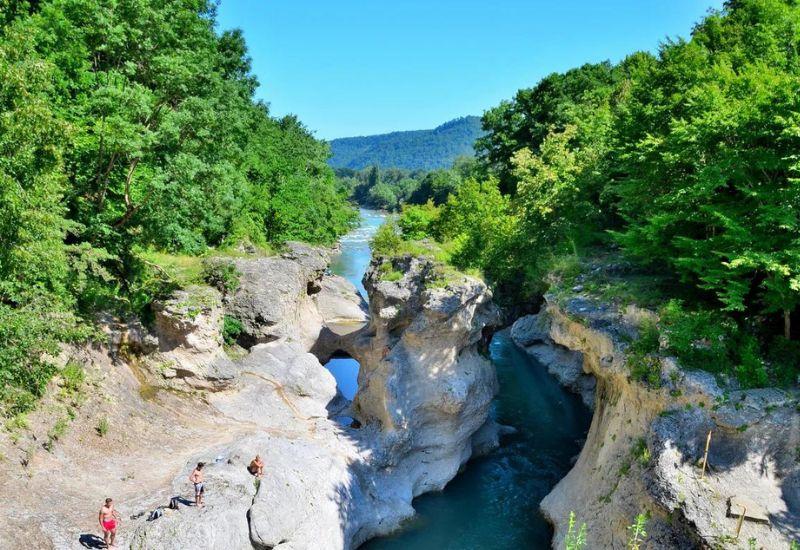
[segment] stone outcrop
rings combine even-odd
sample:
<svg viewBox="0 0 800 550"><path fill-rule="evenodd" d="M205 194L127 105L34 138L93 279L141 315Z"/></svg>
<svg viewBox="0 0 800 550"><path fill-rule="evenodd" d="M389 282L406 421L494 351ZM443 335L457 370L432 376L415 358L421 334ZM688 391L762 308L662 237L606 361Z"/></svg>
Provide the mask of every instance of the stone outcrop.
<svg viewBox="0 0 800 550"><path fill-rule="evenodd" d="M105 336L110 354L114 359L121 358L131 354L149 354L157 351L159 347L158 337L151 333L142 323L139 319L133 318L122 320L108 314L97 315L96 321L98 326Z"/></svg>
<svg viewBox="0 0 800 550"><path fill-rule="evenodd" d="M311 296L321 291L321 281L329 261L328 251L299 243L287 243L288 251L276 257L238 259L234 263L240 274L240 284L226 304L226 312L240 321L243 329L242 342L248 346L284 338L300 339L309 349L315 341L323 322Z"/></svg>
<svg viewBox="0 0 800 550"><path fill-rule="evenodd" d="M223 386L233 378L232 367L223 350L222 330L223 314L222 298L219 292L213 288L202 286L191 286L184 290L175 291L170 299L158 302L154 306L155 320L155 331L158 341L159 355L151 360L164 379L181 380L194 387L205 389L217 389Z"/></svg>
<svg viewBox="0 0 800 550"><path fill-rule="evenodd" d="M368 318L366 302L349 282L341 277L325 274L329 256L326 250L298 243L287 243L288 251L278 256L237 258L234 263L239 277L235 292L224 297L214 288L196 285L174 292L171 298L154 303L155 320L154 335L142 334L143 329L137 322L127 329L123 323L105 322L114 353L126 346L136 353L147 354L157 347L158 353L143 357L151 383L179 389L189 386L200 389L221 389L233 379L236 369L223 350L222 328L224 315L237 319L241 325L240 343L249 348L258 344L281 340L294 342L306 351L312 350L322 361L345 346L342 341L365 326Z"/></svg>
<svg viewBox="0 0 800 550"><path fill-rule="evenodd" d="M281 340L255 346L247 357L236 363L239 374L235 384L227 390L209 395L210 403L225 417L239 424L253 427L232 443L202 451L191 460L173 482L173 494L186 493L187 478L194 463L206 461L206 506L202 511L182 506L154 521L144 523L137 531L132 544L133 548L173 549L194 548L234 549L247 548L312 548L316 536L335 547L343 544L339 526L338 503L331 492L350 482L349 462L358 459L358 449L347 439L346 429L328 419L327 404L335 399L337 391L333 376L298 344ZM267 466L266 476L258 484L245 468L258 452Z"/></svg>
<svg viewBox="0 0 800 550"><path fill-rule="evenodd" d="M365 327L369 319L369 313L367 303L357 290L343 277L332 275L327 275L321 280L320 291L313 296L322 326L311 350L324 363L334 353L352 346L348 343L352 340L353 335Z"/></svg>
<svg viewBox="0 0 800 550"><path fill-rule="evenodd" d="M553 548L562 548L570 511L574 511L579 522L586 522L590 548L623 548L629 534L626 528L638 513L649 513L647 548L745 547L754 538L757 548L785 548L800 535L800 462L796 459L800 441L800 416L797 412L797 395L775 389L742 391L722 389L709 373L682 371L671 357L661 357L661 384L655 389L631 378L625 350L643 318L653 314L634 308L621 309L580 296L558 302L549 295L543 312L517 325L515 338L519 343L548 349L555 362L571 363L578 354L583 372L597 379L595 413L587 440L575 466L541 503L543 514L556 526ZM706 474L702 475L702 459L709 430L712 434ZM746 513L738 540L734 539L739 515ZM546 352L533 352L547 363Z"/></svg>
<svg viewBox="0 0 800 550"><path fill-rule="evenodd" d="M369 538L391 532L414 513L411 500L423 492L442 488L474 452L483 452L497 444L498 426L488 419L490 403L497 387L492 364L477 352L485 331L500 320L485 284L465 276L443 284L429 261L407 258L395 260L394 268L404 274L398 282L381 281L381 261L373 262L364 282L370 294L370 316L352 285L339 278L320 276L319 264L304 266L314 254L238 262L244 280L227 311L244 319L254 343L246 357L232 362L235 377L224 390L206 395L210 406L243 433L228 444L199 451L173 481L173 493L185 493L186 479L194 462L207 461L207 506L201 510L183 506L152 521L138 521L131 548L179 549L194 547L217 549L246 548L293 550L354 548ZM359 389L354 401L344 413L333 376L318 361L335 346L360 361ZM245 468L256 452L264 459L267 474L257 485ZM274 284L256 278L276 276L283 273ZM336 421L343 414L348 415L358 423ZM286 272L299 277L302 284L288 280Z"/></svg>
<svg viewBox="0 0 800 550"><path fill-rule="evenodd" d="M370 296L371 323L361 334L352 349L352 355L360 360L359 387L352 409L354 416L365 424L378 427L384 454L381 469L392 472L398 483L409 485L412 496L443 488L473 452L473 435L485 446L487 440L496 440L496 426L492 423L482 430L487 421L491 401L497 390L496 374L490 362L477 351L487 330L499 324L500 316L484 283L469 277L462 277L445 285L436 279L434 266L429 260L407 257L392 259L392 269L404 275L397 281L382 280L384 260L374 260L363 281Z"/></svg>

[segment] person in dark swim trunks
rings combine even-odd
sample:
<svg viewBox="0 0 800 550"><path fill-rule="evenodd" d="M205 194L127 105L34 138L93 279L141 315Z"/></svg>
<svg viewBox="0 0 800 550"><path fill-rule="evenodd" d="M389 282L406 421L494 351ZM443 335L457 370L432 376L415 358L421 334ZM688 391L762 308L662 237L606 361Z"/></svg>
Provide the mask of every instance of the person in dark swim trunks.
<svg viewBox="0 0 800 550"><path fill-rule="evenodd" d="M104 504L100 509L98 518L103 531L106 548L115 548L114 544L116 535L117 523L121 521L121 517L114 507L113 500L110 498L106 498Z"/></svg>
<svg viewBox="0 0 800 550"><path fill-rule="evenodd" d="M250 474L258 478L263 477L263 471L264 465L263 461L260 456L261 455L256 455L247 468Z"/></svg>
<svg viewBox="0 0 800 550"><path fill-rule="evenodd" d="M196 467L189 476L189 481L193 483L195 491L195 505L202 508L204 505L203 501L204 495L204 478L202 470L205 465L203 462L199 462Z"/></svg>

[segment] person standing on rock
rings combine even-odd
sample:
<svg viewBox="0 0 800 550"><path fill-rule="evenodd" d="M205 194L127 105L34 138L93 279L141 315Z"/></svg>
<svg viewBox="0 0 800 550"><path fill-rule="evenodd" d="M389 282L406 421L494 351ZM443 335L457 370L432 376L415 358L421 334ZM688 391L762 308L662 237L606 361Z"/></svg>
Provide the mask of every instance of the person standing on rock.
<svg viewBox="0 0 800 550"><path fill-rule="evenodd" d="M204 478L202 470L205 465L203 462L199 462L196 467L189 476L189 481L194 484L195 494L195 505L202 508L204 505L203 501L204 493Z"/></svg>
<svg viewBox="0 0 800 550"><path fill-rule="evenodd" d="M100 509L98 518L103 531L106 548L114 548L117 526L117 522L121 521L121 517L114 507L113 500L110 498L106 498L104 504Z"/></svg>

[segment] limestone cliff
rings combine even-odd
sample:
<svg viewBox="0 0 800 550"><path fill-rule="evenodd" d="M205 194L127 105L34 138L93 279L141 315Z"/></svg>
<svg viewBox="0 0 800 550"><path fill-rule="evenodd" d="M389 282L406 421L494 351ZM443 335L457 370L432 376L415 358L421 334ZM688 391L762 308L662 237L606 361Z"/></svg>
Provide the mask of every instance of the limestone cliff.
<svg viewBox="0 0 800 550"><path fill-rule="evenodd" d="M443 488L473 452L473 436L487 422L490 404L498 388L494 367L477 349L487 330L499 324L500 315L484 282L466 276L445 285L436 280L433 262L407 256L390 260L374 260L363 280L370 297L370 325L358 335L349 351L360 361L359 386L352 409L353 415L366 425L377 427L385 458L379 469L397 479L392 483L408 483L413 496ZM390 263L393 271L403 273L398 281L381 280L384 267ZM480 446L497 435L491 427L480 431Z"/></svg>
<svg viewBox="0 0 800 550"><path fill-rule="evenodd" d="M644 317L653 314L634 308L620 309L580 295L558 301L549 295L541 313L515 323L514 339L546 363L550 370L569 373L566 378L573 380L588 375L596 379L595 413L587 440L574 468L543 501L540 509L556 528L553 548L562 548L570 511L574 511L579 522L586 522L590 548L624 548L628 535L626 528L638 513L649 513L647 548L747 548L751 539L757 548L774 549L789 548L790 542L800 538L800 421L796 394L776 389L748 390L724 390L709 373L680 370L672 358L660 358L661 380L656 389L631 378L625 349ZM706 474L702 475L702 461L708 432L712 431ZM739 537L735 539L738 517L745 514ZM585 391L585 385L566 384L577 391ZM576 377L574 365L579 364L582 372Z"/></svg>
<svg viewBox="0 0 800 550"><path fill-rule="evenodd" d="M414 258L395 258L393 268L403 274L397 282L381 281L381 261L374 261L364 280L370 296L369 323L355 289L344 280L324 275L315 254L293 252L291 257L236 262L244 276L239 290L222 307L242 320L251 346L245 358L221 361L234 376L204 398L218 413L244 431L223 445L197 450L172 482L172 493L186 493L186 478L194 462L207 461L207 507L202 510L183 507L137 527L132 548L203 548L350 549L375 536L392 531L414 513L410 501L420 493L443 488L478 447L481 451L496 443L497 433L487 414L497 386L492 364L477 352L484 331L500 321L485 284L468 276L443 284L435 278L432 263ZM359 388L354 403L344 411L332 376L319 362L336 350L347 352L360 362ZM267 466L267 475L256 485L244 468L255 453L260 453ZM194 370L190 380L215 371L218 360L207 354L211 364ZM219 317L213 310L202 313L211 320ZM169 334L181 331L166 322ZM206 330L206 323L196 322L198 330ZM358 422L343 422L345 414Z"/></svg>

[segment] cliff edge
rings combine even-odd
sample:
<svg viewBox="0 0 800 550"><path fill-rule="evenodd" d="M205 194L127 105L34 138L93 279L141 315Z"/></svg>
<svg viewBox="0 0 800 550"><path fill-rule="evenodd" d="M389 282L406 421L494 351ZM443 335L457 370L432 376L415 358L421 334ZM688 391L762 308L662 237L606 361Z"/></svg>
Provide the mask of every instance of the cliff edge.
<svg viewBox="0 0 800 550"><path fill-rule="evenodd" d="M622 308L576 293L564 300L549 295L540 314L519 319L511 330L515 340L543 362L552 371L559 372L566 385L584 395L588 387L587 376L595 379L594 416L586 443L573 469L540 504L542 512L555 527L554 548L563 547L570 512L575 512L578 523L586 522L589 547L624 548L630 534L627 528L638 514L647 514L647 548L747 548L751 540L756 548L787 548L800 537L800 418L797 392L775 389L734 390L721 387L709 372L683 370L671 357L657 357L657 380L641 381L631 375L629 347L645 319L654 320L653 313L633 307ZM703 459L709 432L707 467L703 473Z"/></svg>

